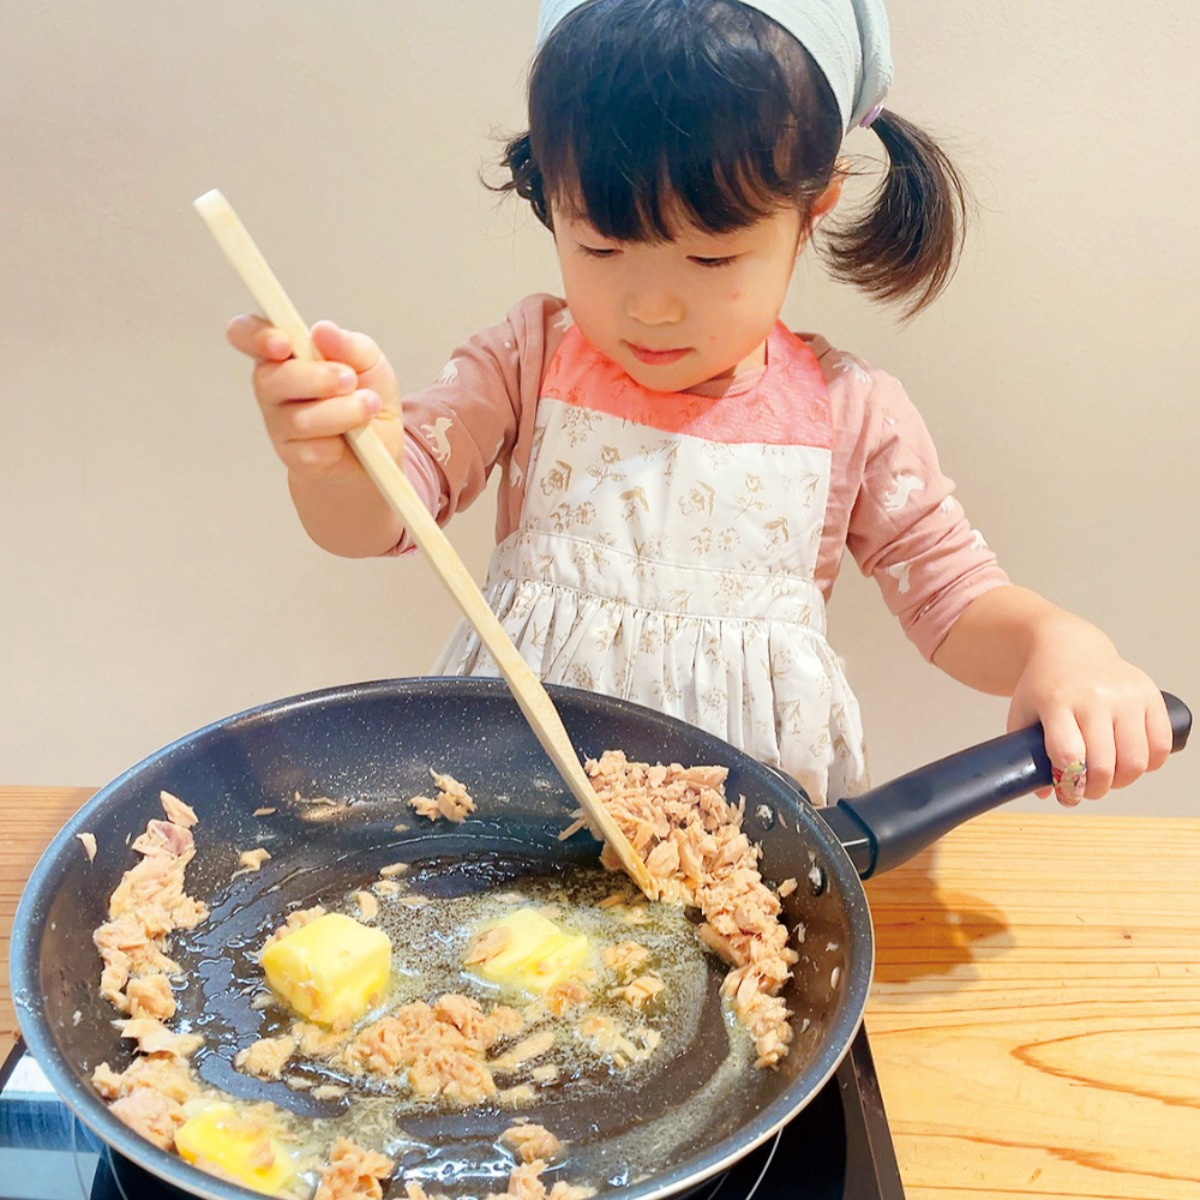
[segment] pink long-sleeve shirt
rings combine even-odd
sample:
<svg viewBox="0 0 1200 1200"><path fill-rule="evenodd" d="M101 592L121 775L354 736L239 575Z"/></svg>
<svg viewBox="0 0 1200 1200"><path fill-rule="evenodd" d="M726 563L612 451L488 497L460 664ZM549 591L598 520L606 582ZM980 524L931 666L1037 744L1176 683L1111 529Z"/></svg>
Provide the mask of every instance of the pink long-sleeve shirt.
<svg viewBox="0 0 1200 1200"><path fill-rule="evenodd" d="M847 547L864 573L874 577L887 604L920 652L930 659L959 615L977 596L1009 581L979 533L970 526L939 463L929 431L902 387L893 377L833 348L821 337L804 333L825 377L834 429L830 489L815 578L827 602ZM540 293L518 302L503 321L480 332L456 348L436 382L402 400L407 442L406 472L424 501L442 524L481 494L494 467L502 469L496 524L497 543L509 535L519 523L533 440L535 416L544 375L570 323L564 300ZM694 390L708 396L754 388L762 370L716 385L704 385ZM405 539L392 552L408 549Z"/></svg>

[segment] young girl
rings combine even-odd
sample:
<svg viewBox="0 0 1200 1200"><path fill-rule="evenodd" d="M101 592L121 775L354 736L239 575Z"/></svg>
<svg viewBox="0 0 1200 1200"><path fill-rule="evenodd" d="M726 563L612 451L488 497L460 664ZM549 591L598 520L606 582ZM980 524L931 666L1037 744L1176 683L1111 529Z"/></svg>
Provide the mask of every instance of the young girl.
<svg viewBox="0 0 1200 1200"><path fill-rule="evenodd" d="M494 466L503 472L486 596L523 654L544 679L622 696L687 719L796 776L816 804L863 789L867 772L858 706L825 634L825 602L847 547L925 657L968 686L1011 697L1010 729L1041 720L1061 802L1098 797L1164 762L1172 739L1160 693L1093 625L1010 583L952 495L924 425L896 380L811 334L794 334L777 322L795 262L841 195L843 136L860 123L880 136L890 163L871 212L828 238L833 270L877 297L921 308L948 282L962 237L963 191L952 166L928 136L881 106L892 75L886 18L878 0L544 0L529 90L529 131L507 146L508 188L528 200L556 241L566 299L535 295L458 348L434 385L401 401L394 371L373 340L324 321L312 330L325 363L295 361L286 337L255 316L236 317L228 331L233 345L257 360L254 389L304 527L320 546L349 557L404 552L407 536L339 435L370 420L441 522L478 496ZM472 632L460 628L434 667L440 673L495 673Z"/></svg>

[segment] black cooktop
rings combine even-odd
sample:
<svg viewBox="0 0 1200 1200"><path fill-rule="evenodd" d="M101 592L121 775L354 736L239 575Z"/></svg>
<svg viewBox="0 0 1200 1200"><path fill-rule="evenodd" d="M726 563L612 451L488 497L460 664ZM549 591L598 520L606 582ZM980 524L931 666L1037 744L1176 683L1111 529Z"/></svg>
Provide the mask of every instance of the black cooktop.
<svg viewBox="0 0 1200 1200"><path fill-rule="evenodd" d="M865 1200L905 1200L866 1033L861 1029L833 1079L779 1135L756 1149L719 1178L699 1186L693 1193L695 1200ZM87 1129L58 1098L20 1042L0 1070L0 1200L167 1200L185 1195L112 1152Z"/></svg>

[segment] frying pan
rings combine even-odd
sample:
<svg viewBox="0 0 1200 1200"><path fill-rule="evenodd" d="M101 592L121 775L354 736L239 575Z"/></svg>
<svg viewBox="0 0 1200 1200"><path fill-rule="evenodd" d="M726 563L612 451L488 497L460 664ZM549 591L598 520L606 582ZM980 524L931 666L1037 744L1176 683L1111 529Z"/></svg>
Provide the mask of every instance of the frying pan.
<svg viewBox="0 0 1200 1200"><path fill-rule="evenodd" d="M286 912L364 886L387 862L409 861L412 888L447 895L562 870L565 862L594 862L599 846L585 834L558 841L575 803L500 679L421 677L340 687L274 702L211 724L157 751L101 790L62 829L39 862L18 907L13 933L12 990L23 1037L55 1088L81 1120L120 1153L176 1187L213 1200L243 1200L255 1194L205 1174L138 1137L107 1110L87 1080L101 1060L121 1070L131 1058L97 989L100 965L90 934L106 919L107 897L136 858L127 845L160 812L159 791L170 790L197 809L196 854L188 870L188 892L210 901L211 918L192 932L174 935L171 952L187 971L175 1024L204 1033L209 1040L193 1061L205 1080L247 1099L270 1099L297 1112L328 1116L332 1110L281 1084L251 1079L231 1067L236 1050L268 1032L248 998L254 951ZM965 819L1051 781L1039 726L984 743L830 808L815 811L791 780L703 731L641 706L572 689L549 688L573 742L584 757L619 747L633 760L726 765L728 797L745 796L746 832L761 845L763 878L800 880L783 905L788 927L805 929L800 959L785 995L796 1030L792 1050L777 1069L742 1072L732 1090L712 1091L731 1050L713 979L691 1042L630 1089L615 1081L609 1095L580 1104L568 1085L522 1113L571 1143L559 1178L603 1184L623 1200L647 1200L682 1193L730 1166L795 1116L834 1073L860 1025L874 968L873 934L862 879L902 861ZM460 1163L483 1164L461 1185L478 1194L503 1190L508 1162L494 1144L514 1112L486 1107L404 1120L404 1130L418 1140L435 1135ZM428 790L430 767L461 779L478 809L461 827L413 820L405 798ZM260 871L233 878L239 852L261 843L273 856ZM1185 745L1192 718L1185 704L1167 696L1177 750ZM433 1161L401 1162L429 1190L446 1190ZM633 1177L626 1164L650 1138L659 1149L654 1168ZM75 834L94 833L99 852L88 862Z"/></svg>

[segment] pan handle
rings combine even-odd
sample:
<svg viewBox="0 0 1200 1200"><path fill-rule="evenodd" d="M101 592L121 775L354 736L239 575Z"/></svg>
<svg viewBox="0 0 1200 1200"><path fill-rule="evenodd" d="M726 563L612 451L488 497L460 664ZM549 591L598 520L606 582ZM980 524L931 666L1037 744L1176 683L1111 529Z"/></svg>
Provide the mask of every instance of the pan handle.
<svg viewBox="0 0 1200 1200"><path fill-rule="evenodd" d="M906 861L963 822L1034 789L1052 784L1051 767L1045 750L1042 726L1037 724L959 752L820 812L848 852L860 876L865 879ZM1193 718L1187 706L1174 696L1163 692L1173 732L1173 752L1185 747Z"/></svg>

